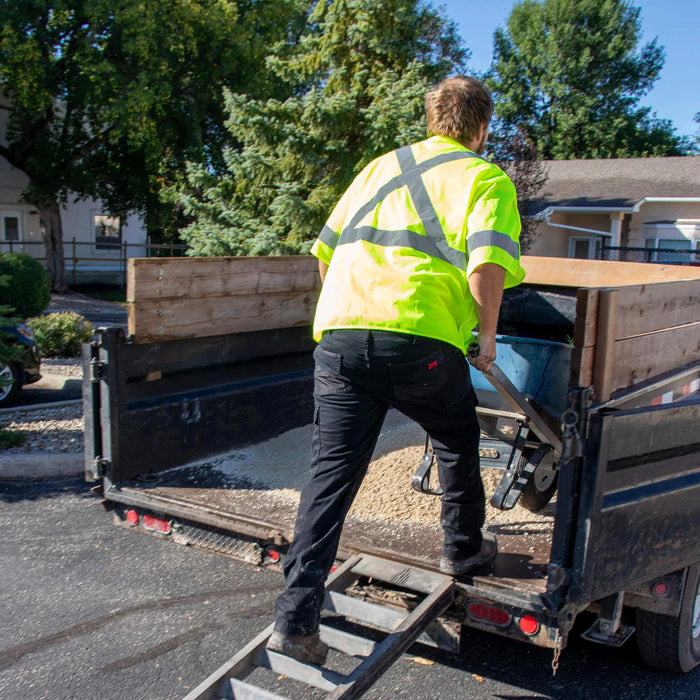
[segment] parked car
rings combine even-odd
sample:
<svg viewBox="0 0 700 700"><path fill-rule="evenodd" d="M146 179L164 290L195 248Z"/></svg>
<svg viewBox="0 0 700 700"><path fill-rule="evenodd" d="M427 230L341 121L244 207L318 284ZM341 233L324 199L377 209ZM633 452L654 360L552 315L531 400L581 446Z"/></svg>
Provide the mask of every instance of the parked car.
<svg viewBox="0 0 700 700"><path fill-rule="evenodd" d="M41 359L33 332L24 322L15 326L2 328L3 336L2 341L11 345L19 346L20 354L17 360L4 364L0 364L0 379L4 380L0 389L0 408L12 403L24 385L35 383L41 379L40 368Z"/></svg>

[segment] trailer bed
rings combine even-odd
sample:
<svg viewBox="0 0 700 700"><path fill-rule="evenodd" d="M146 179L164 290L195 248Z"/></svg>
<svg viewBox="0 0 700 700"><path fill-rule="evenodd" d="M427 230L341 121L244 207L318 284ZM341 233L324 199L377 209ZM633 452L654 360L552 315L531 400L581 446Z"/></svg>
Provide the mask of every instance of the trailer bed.
<svg viewBox="0 0 700 700"><path fill-rule="evenodd" d="M291 541L293 532L299 490L304 482L311 427L305 426L285 433L265 442L210 459L122 483L110 489L109 499L191 521L205 523L211 527L264 541ZM426 568L437 569L442 539L437 498L414 492L407 476L402 483L400 469L409 473L419 464L416 457L422 450L420 428L397 412L391 410L377 446L366 483L358 496L359 505L346 520L341 541L340 559L344 559L356 552L368 553ZM543 593L545 589L554 518L554 503L536 515L518 506L510 511L498 511L488 506L486 527L498 536L499 554L496 564L484 578L488 583L520 590L526 595ZM488 498L501 474L499 470L482 469ZM377 505L391 485L391 501ZM407 456L414 459L409 465L399 464Z"/></svg>

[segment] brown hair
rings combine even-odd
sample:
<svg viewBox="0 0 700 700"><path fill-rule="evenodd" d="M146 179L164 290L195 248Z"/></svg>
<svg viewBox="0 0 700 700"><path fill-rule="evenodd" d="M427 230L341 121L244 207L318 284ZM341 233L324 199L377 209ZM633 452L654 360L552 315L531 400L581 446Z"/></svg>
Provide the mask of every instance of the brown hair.
<svg viewBox="0 0 700 700"><path fill-rule="evenodd" d="M479 135L481 124L490 122L494 109L493 101L489 91L482 82L475 78L460 75L443 80L438 86L427 94L425 102L428 136L447 136L465 145Z"/></svg>

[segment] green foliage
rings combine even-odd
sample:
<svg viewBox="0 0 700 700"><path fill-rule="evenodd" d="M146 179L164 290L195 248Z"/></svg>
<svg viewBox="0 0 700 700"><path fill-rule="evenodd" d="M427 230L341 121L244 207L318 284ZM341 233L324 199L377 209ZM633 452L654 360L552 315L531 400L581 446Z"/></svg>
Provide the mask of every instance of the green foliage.
<svg viewBox="0 0 700 700"><path fill-rule="evenodd" d="M47 358L56 357L64 358L73 357L79 357L81 353L81 344L90 341L95 333L91 324L82 316L75 312L60 312L29 319L27 323L35 335L36 341L42 356Z"/></svg>
<svg viewBox="0 0 700 700"><path fill-rule="evenodd" d="M288 96L259 100L250 95L226 90L227 128L234 144L225 151L225 173L217 173L207 166L189 164L184 182L171 191L171 197L194 221L180 233L195 255L253 255L307 252L338 198L354 177L374 156L424 137L423 108L424 93L431 85L462 67L468 54L461 46L454 25L432 7L417 0L340 0L313 3L297 41L276 44L267 60L267 69L278 76Z"/></svg>
<svg viewBox="0 0 700 700"><path fill-rule="evenodd" d="M63 285L62 234L58 203L66 201L69 191L83 197L100 197L109 211L120 216L131 210L150 210L149 219L167 219L163 211L158 216L158 192L188 158L219 168L224 131L222 86L256 96L268 96L278 81L260 68L269 46L290 30L290 16L296 16L299 0L252 2L233 0L12 0L0 3L0 92L9 98L6 138L0 139L0 155L30 178L23 197L37 207L42 220L52 280L56 289Z"/></svg>
<svg viewBox="0 0 700 700"><path fill-rule="evenodd" d="M4 428L0 427L0 450L22 445L26 442L26 435L20 432L8 430Z"/></svg>
<svg viewBox="0 0 700 700"><path fill-rule="evenodd" d="M677 136L669 121L657 119L650 109L638 107L639 100L652 88L664 64L664 50L653 41L639 48L641 33L640 10L624 0L524 0L514 6L505 29L498 29L494 36L494 60L488 81L496 100L496 114L506 126L518 128L536 148L540 157L558 159L681 155L689 152L689 139Z"/></svg>
<svg viewBox="0 0 700 700"><path fill-rule="evenodd" d="M0 367L20 359L21 351L19 347L13 342L14 336L3 331L1 329L15 326L21 319L13 317L13 309L7 305L2 305L0 308ZM10 281L9 275L0 275L0 298L4 296ZM0 378L0 386L5 386L8 382Z"/></svg>
<svg viewBox="0 0 700 700"><path fill-rule="evenodd" d="M497 119L493 134L488 141L486 155L495 162L508 174L516 189L522 226L519 240L522 254L527 253L539 232L539 222L527 214L531 207L544 199L547 176L545 165L538 157L536 149L518 129L500 124Z"/></svg>
<svg viewBox="0 0 700 700"><path fill-rule="evenodd" d="M47 272L39 262L25 253L8 252L0 254L0 276L6 277L6 283L0 290L0 304L12 308L14 314L22 318L41 314L47 307L50 301L50 280Z"/></svg>

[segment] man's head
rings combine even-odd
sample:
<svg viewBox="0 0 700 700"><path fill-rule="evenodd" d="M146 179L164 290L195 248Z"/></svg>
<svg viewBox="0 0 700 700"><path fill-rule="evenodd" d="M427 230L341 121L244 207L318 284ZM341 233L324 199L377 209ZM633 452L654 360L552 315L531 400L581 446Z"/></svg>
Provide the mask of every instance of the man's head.
<svg viewBox="0 0 700 700"><path fill-rule="evenodd" d="M479 153L485 148L487 128L493 114L494 106L490 93L483 83L475 78L463 76L456 76L443 81L433 90L426 95L427 132L429 136L441 135L451 138Z"/></svg>

